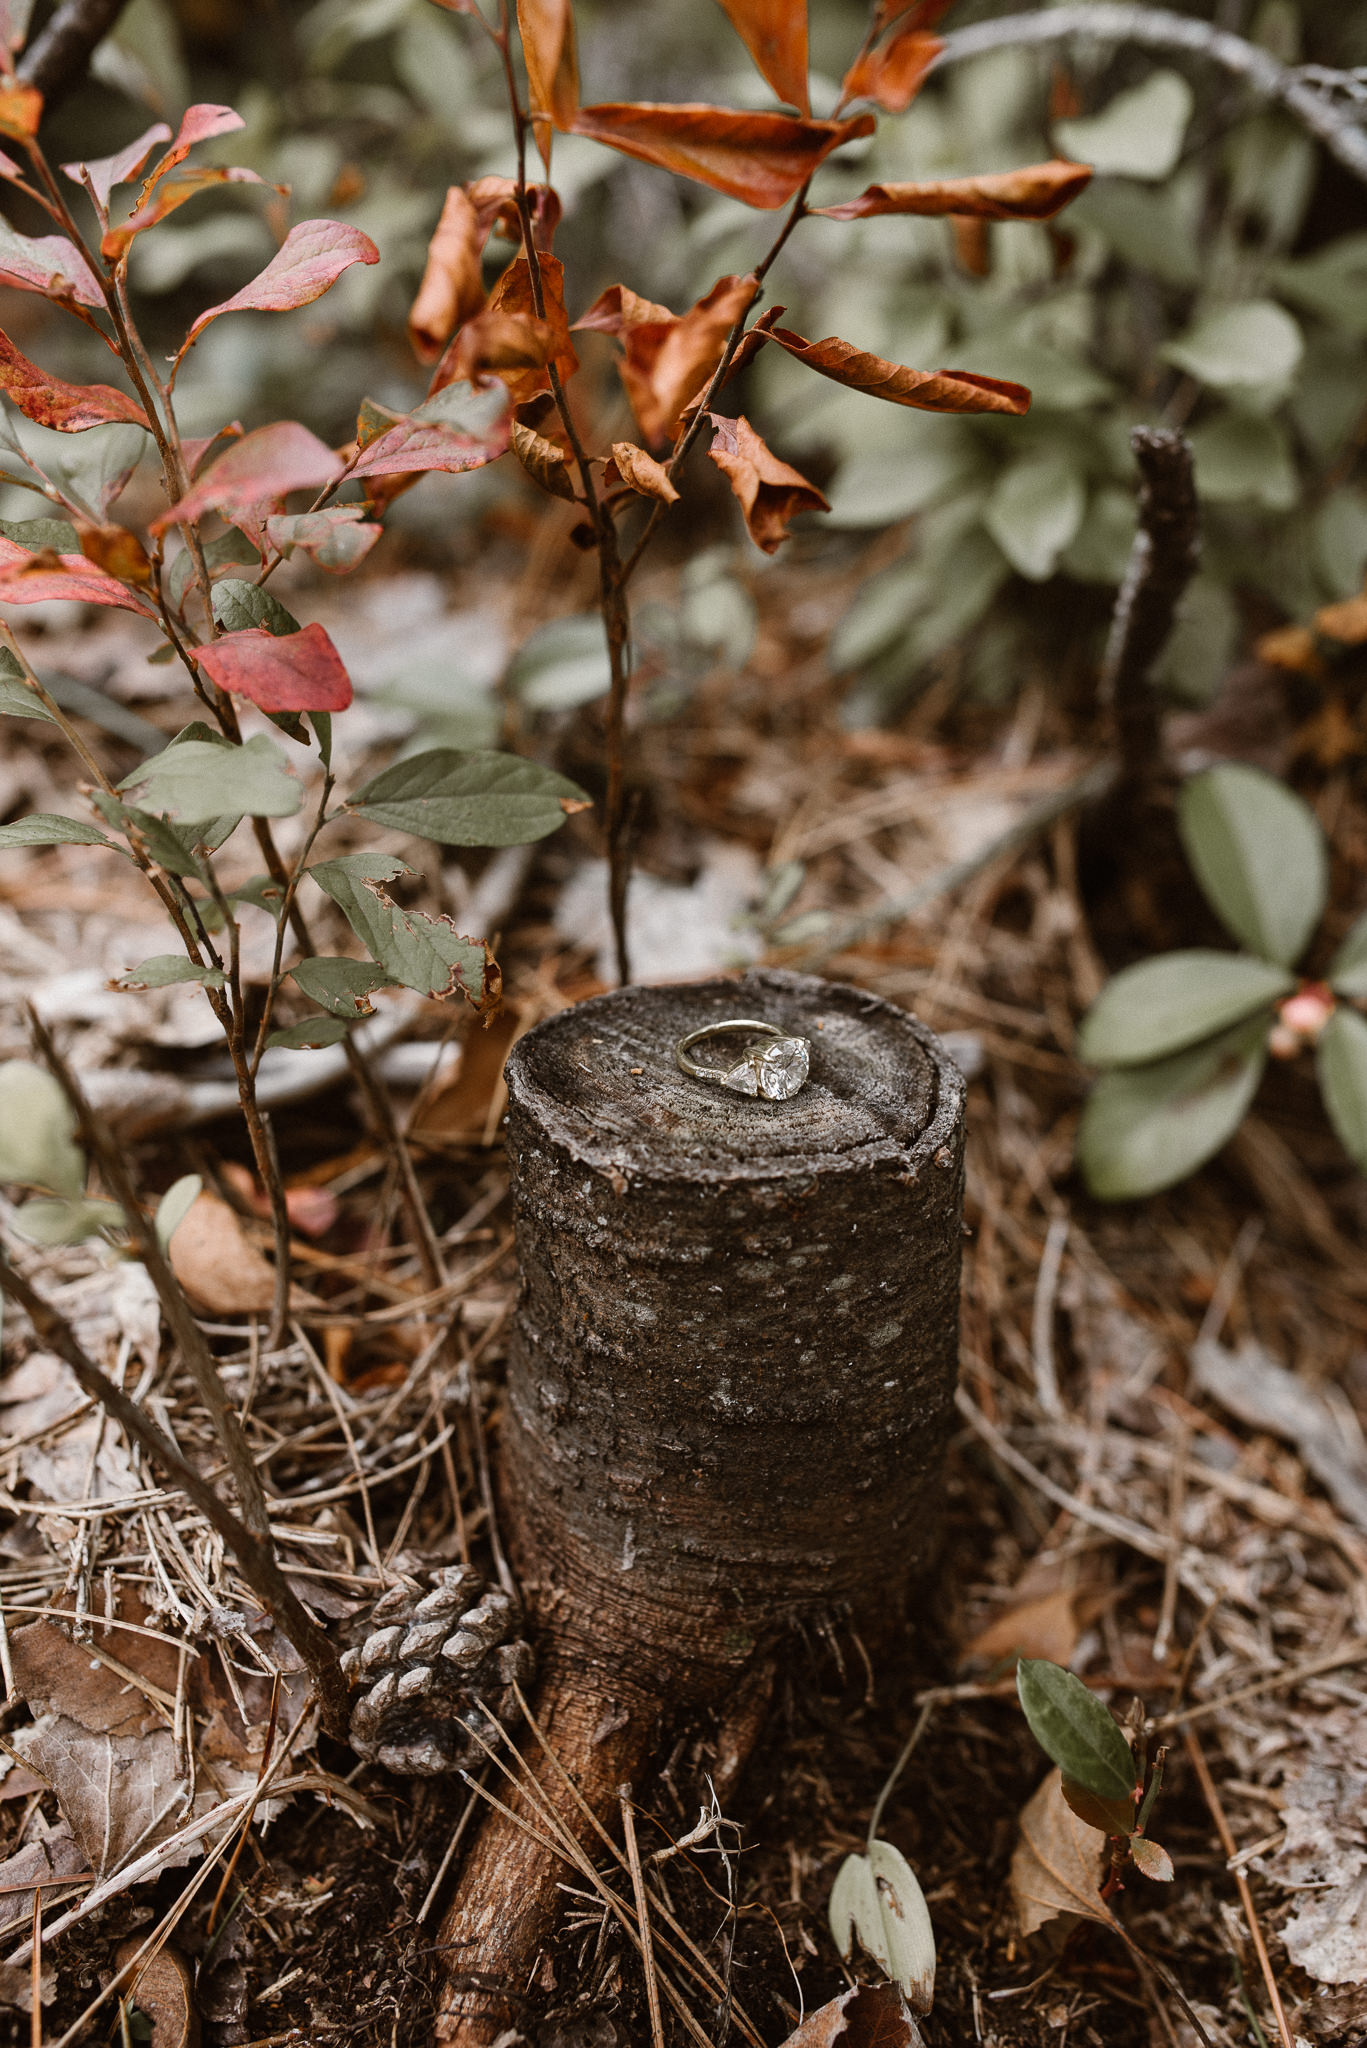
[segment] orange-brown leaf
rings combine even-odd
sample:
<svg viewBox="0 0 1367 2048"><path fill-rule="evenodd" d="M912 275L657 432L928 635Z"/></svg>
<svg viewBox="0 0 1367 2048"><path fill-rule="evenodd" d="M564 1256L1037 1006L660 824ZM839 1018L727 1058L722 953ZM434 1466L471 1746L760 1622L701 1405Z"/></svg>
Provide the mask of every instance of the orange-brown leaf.
<svg viewBox="0 0 1367 2048"><path fill-rule="evenodd" d="M871 100L888 112L905 112L944 46L940 39L921 30L913 19L896 26L877 46L862 53L851 66L842 83L841 104L862 99Z"/></svg>
<svg viewBox="0 0 1367 2048"><path fill-rule="evenodd" d="M680 495L670 479L665 467L641 448L630 442L619 441L613 443L610 463L605 466L605 482L611 485L614 480L635 492L667 505L678 501Z"/></svg>
<svg viewBox="0 0 1367 2048"><path fill-rule="evenodd" d="M952 370L922 372L857 349L835 336L812 342L785 328L767 328L764 336L810 368L844 386L893 403L920 409L953 413L1003 413L1018 416L1029 410L1030 396L1028 388L1012 382L988 378L971 372Z"/></svg>
<svg viewBox="0 0 1367 2048"><path fill-rule="evenodd" d="M529 314L503 312L490 307L472 317L460 328L443 361L442 385L462 380L476 382L486 370L499 374L542 369L554 351L551 325Z"/></svg>
<svg viewBox="0 0 1367 2048"><path fill-rule="evenodd" d="M719 0L758 68L779 99L797 107L805 117L810 111L808 68L808 25L806 0Z"/></svg>
<svg viewBox="0 0 1367 2048"><path fill-rule="evenodd" d="M565 449L524 423L514 422L512 428L512 446L517 459L534 481L550 494L572 502L576 502L576 494Z"/></svg>
<svg viewBox="0 0 1367 2048"><path fill-rule="evenodd" d="M521 240L521 225L516 202L517 185L513 178L491 175L473 181L464 188L476 211L481 249L495 228L509 240ZM531 213L533 246L543 254L549 254L562 209L558 194L548 185L528 186L527 195Z"/></svg>
<svg viewBox="0 0 1367 2048"><path fill-rule="evenodd" d="M723 277L689 312L677 317L621 287L612 287L578 324L620 334L624 346L620 371L634 412L648 443L676 437L684 408L704 387L719 363L729 334L753 300L759 282L753 274Z"/></svg>
<svg viewBox="0 0 1367 2048"><path fill-rule="evenodd" d="M1106 1854L1105 1835L1089 1826L1069 1808L1063 1796L1060 1772L1054 1769L1042 1783L1020 1815L1020 1838L1010 1865L1010 1886L1022 1933L1027 1936L1063 1913L1112 1924L1113 1916L1099 1894Z"/></svg>
<svg viewBox="0 0 1367 2048"><path fill-rule="evenodd" d="M434 362L456 329L485 306L480 256L486 236L481 235L477 210L465 188L449 187L439 221L430 242L423 276L408 316L409 337L419 361Z"/></svg>
<svg viewBox="0 0 1367 2048"><path fill-rule="evenodd" d="M648 300L628 287L620 284L607 287L582 317L573 324L575 331L597 331L618 335L627 329L649 322L670 323L676 318L667 306Z"/></svg>
<svg viewBox="0 0 1367 2048"><path fill-rule="evenodd" d="M973 177L913 183L885 183L872 185L856 198L832 206L812 209L828 217L845 220L886 214L966 216L990 220L1048 220L1078 196L1092 178L1092 167L1056 159L1009 172Z"/></svg>
<svg viewBox="0 0 1367 2048"><path fill-rule="evenodd" d="M749 113L700 104L606 103L579 109L571 125L572 131L735 197L760 210L774 209L790 201L827 155L846 141L873 133L874 117L866 114L842 120L815 121L774 113Z"/></svg>
<svg viewBox="0 0 1367 2048"><path fill-rule="evenodd" d="M579 86L572 0L517 0L517 16L529 86L529 102L538 144L544 160L549 164L549 130L570 128L578 108Z"/></svg>
<svg viewBox="0 0 1367 2048"><path fill-rule="evenodd" d="M43 109L44 102L42 93L35 87L10 80L0 86L0 134L22 142L36 136Z"/></svg>
<svg viewBox="0 0 1367 2048"><path fill-rule="evenodd" d="M715 433L708 455L725 476L742 508L751 537L764 552L772 555L788 536L789 521L801 511L831 509L823 494L792 468L776 458L743 416L734 419L709 413Z"/></svg>
<svg viewBox="0 0 1367 2048"><path fill-rule="evenodd" d="M952 5L952 0L878 0L875 10L874 33L881 34L898 21L909 29L924 30L935 26Z"/></svg>
<svg viewBox="0 0 1367 2048"><path fill-rule="evenodd" d="M462 355L478 348L487 334L492 354L500 353L494 343L501 338L502 354L516 353L519 340L524 351L520 362L490 360L487 366L502 378L516 406L551 388L546 365L553 362L562 381L567 381L578 368L563 300L563 267L557 258L542 255L538 260L545 319L536 313L529 267L524 257L516 257L498 279L484 313L468 325L477 331L470 344L465 345L465 329L457 334L432 379L433 394L470 372L462 366Z"/></svg>

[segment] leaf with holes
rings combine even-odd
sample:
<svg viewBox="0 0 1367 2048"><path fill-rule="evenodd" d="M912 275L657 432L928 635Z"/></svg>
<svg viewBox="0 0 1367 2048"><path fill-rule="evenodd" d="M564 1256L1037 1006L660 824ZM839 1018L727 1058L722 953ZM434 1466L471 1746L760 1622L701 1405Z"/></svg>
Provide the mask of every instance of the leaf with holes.
<svg viewBox="0 0 1367 2048"><path fill-rule="evenodd" d="M1113 1716L1078 1677L1048 1660L1021 1659L1017 1668L1017 1692L1029 1726L1041 1748L1064 1774L1103 1800L1121 1800L1133 1794L1137 1777L1131 1750Z"/></svg>
<svg viewBox="0 0 1367 2048"><path fill-rule="evenodd" d="M1107 985L1079 1028L1077 1056L1089 1065L1130 1067L1175 1053L1266 1009L1270 1024L1272 1003L1296 988L1295 977L1265 960L1205 949L1188 949L1140 962L1119 972Z"/></svg>
<svg viewBox="0 0 1367 2048"><path fill-rule="evenodd" d="M77 433L102 424L117 422L146 426L143 410L133 398L108 385L77 385L68 383L33 364L0 329L0 388L22 414L36 423L66 433Z"/></svg>
<svg viewBox="0 0 1367 2048"><path fill-rule="evenodd" d="M556 772L518 756L493 751L434 748L401 760L374 778L348 800L347 808L370 822L419 835L446 845L500 847L533 842L558 828L572 812L588 808L590 801L581 788Z"/></svg>
<svg viewBox="0 0 1367 2048"><path fill-rule="evenodd" d="M294 226L280 249L258 276L227 300L201 312L194 321L177 356L177 364L209 323L228 313L240 311L287 311L307 305L325 294L346 270L356 263L372 265L380 261L378 249L369 236L349 224L327 220L309 220Z"/></svg>
<svg viewBox="0 0 1367 2048"><path fill-rule="evenodd" d="M789 202L826 157L845 143L872 134L875 124L871 114L830 121L805 120L777 113L752 113L699 104L605 103L579 109L571 125L572 132L730 195L759 210L771 210Z"/></svg>
<svg viewBox="0 0 1367 2048"><path fill-rule="evenodd" d="M141 790L140 803L144 808L163 813L171 822L186 825L202 824L231 814L267 817L293 816L301 807L304 788L292 773L279 746L260 733L242 744L223 746L197 739L172 745L131 773L122 786Z"/></svg>
<svg viewBox="0 0 1367 2048"><path fill-rule="evenodd" d="M308 868L309 875L338 905L367 950L390 979L439 1000L461 993L479 1009L497 1001L498 975L482 942L461 936L451 920L399 909L384 893L384 884L410 871L406 863L383 854L361 852Z"/></svg>
<svg viewBox="0 0 1367 2048"><path fill-rule="evenodd" d="M795 106L804 117L810 113L808 70L808 25L806 0L719 0L760 72L780 100Z"/></svg>
<svg viewBox="0 0 1367 2048"><path fill-rule="evenodd" d="M1058 159L1005 173L916 183L873 184L855 199L812 211L832 219L851 220L891 214L917 216L961 216L1000 221L1050 219L1080 194L1092 177L1091 167Z"/></svg>
<svg viewBox="0 0 1367 2048"><path fill-rule="evenodd" d="M245 697L269 713L308 711L334 712L346 709L353 697L351 681L331 638L320 624L313 623L297 631L280 633L274 626L235 631L192 651L195 664L222 689Z"/></svg>
<svg viewBox="0 0 1367 2048"><path fill-rule="evenodd" d="M850 1854L843 1863L832 1888L828 1911L832 1936L843 1959L848 1961L856 1940L903 1993L917 2012L928 2013L933 2002L936 1955L934 1936L922 1888L900 1852L892 1844L875 1839L864 1855Z"/></svg>
<svg viewBox="0 0 1367 2048"><path fill-rule="evenodd" d="M1327 895L1327 857L1323 833L1310 808L1281 782L1261 770L1231 762L1189 779L1178 796L1178 825L1184 849L1208 902L1235 938L1254 953L1289 969L1301 953L1322 913Z"/></svg>

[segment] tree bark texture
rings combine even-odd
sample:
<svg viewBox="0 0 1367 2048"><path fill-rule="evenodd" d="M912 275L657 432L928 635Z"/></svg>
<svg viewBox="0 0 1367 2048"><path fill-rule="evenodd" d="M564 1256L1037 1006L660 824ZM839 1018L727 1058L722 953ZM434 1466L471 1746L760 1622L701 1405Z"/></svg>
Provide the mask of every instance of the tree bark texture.
<svg viewBox="0 0 1367 2048"><path fill-rule="evenodd" d="M541 1717L549 1745L600 1818L616 1812L618 1787L646 1764L661 1710L728 1709L746 1696L745 1675L801 1623L846 1620L871 1648L898 1626L934 1530L938 1472L953 1413L961 1233L964 1081L931 1034L905 1013L860 991L801 975L761 969L739 980L621 991L579 1005L526 1034L508 1059L508 1143L521 1271L500 1462L505 1530L542 1655ZM495 1813L477 1840L441 1935L452 1971L440 2028L442 2039L482 2044L515 2019L567 1869L556 1855ZM728 1017L763 1018L811 1040L811 1081L791 1101L735 1095L677 1070L673 1047L684 1033ZM544 1797L582 1836L586 1829L553 1769L527 1745Z"/></svg>

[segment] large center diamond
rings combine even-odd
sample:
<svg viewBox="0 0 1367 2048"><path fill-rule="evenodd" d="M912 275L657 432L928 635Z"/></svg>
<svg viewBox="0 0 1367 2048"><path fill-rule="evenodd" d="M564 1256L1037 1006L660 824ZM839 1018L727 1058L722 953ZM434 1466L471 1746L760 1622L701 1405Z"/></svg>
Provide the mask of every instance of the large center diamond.
<svg viewBox="0 0 1367 2048"><path fill-rule="evenodd" d="M786 1037L750 1047L735 1066L720 1077L722 1085L734 1092L776 1100L790 1099L802 1088L810 1072L810 1049L807 1041L799 1037Z"/></svg>

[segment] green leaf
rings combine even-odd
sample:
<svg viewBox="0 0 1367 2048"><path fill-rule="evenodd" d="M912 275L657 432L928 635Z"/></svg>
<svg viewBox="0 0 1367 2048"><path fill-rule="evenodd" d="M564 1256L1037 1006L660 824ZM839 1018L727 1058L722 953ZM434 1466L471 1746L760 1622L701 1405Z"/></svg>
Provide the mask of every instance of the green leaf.
<svg viewBox="0 0 1367 2048"><path fill-rule="evenodd" d="M73 1244L104 1231L122 1227L125 1214L117 1203L97 1198L86 1198L68 1199L35 1198L20 1205L14 1216L14 1225L19 1234L35 1245L50 1247Z"/></svg>
<svg viewBox="0 0 1367 2048"><path fill-rule="evenodd" d="M85 1158L75 1140L75 1116L59 1084L45 1069L23 1059L0 1063L0 1180L46 1189L58 1195L73 1198L82 1197L86 1178Z"/></svg>
<svg viewBox="0 0 1367 2048"><path fill-rule="evenodd" d="M214 570L225 565L260 566L261 558L258 549L237 528L230 528L223 534L202 546L205 565L211 576ZM167 578L167 589L173 609L179 610L194 576L194 563L189 548L182 548L171 563Z"/></svg>
<svg viewBox="0 0 1367 2048"><path fill-rule="evenodd" d="M303 786L291 772L279 746L259 733L242 745L225 748L199 739L172 745L138 769L119 786L140 788L142 806L164 812L173 822L204 825L231 812L262 817L293 816L303 802Z"/></svg>
<svg viewBox="0 0 1367 2048"><path fill-rule="evenodd" d="M1278 292L1353 336L1367 336L1367 231L1357 231L1337 238L1308 256L1282 262L1272 271L1272 281Z"/></svg>
<svg viewBox="0 0 1367 2048"><path fill-rule="evenodd" d="M1049 1660L1020 1658L1017 1668L1017 1691L1032 1734L1061 1773L1103 1801L1131 1801L1137 1782L1136 1767L1128 1743L1109 1711L1076 1676Z"/></svg>
<svg viewBox="0 0 1367 2048"><path fill-rule="evenodd" d="M486 963L484 944L462 937L450 920L401 910L382 893L383 884L410 869L392 856L362 852L315 866L306 871L340 907L368 952L386 973L386 978L440 1000L461 991L476 1005L483 998Z"/></svg>
<svg viewBox="0 0 1367 2048"><path fill-rule="evenodd" d="M1124 1200L1150 1195L1183 1179L1212 1156L1237 1128L1256 1090L1265 1063L1268 1026L1262 1018L1243 1023L1209 1042L1145 1066L1104 1073L1088 1099L1078 1132L1077 1157L1090 1191L1101 1200Z"/></svg>
<svg viewBox="0 0 1367 2048"><path fill-rule="evenodd" d="M1338 488L1322 507L1314 520L1314 547L1317 567L1324 581L1328 595L1337 600L1348 599L1359 591L1367 574L1367 494Z"/></svg>
<svg viewBox="0 0 1367 2048"><path fill-rule="evenodd" d="M1159 1844L1146 1836L1132 1836L1129 1843L1130 1855L1140 1872L1153 1881L1172 1883L1175 1876L1173 1864L1167 1851Z"/></svg>
<svg viewBox="0 0 1367 2048"><path fill-rule="evenodd" d="M288 635L300 630L299 623L270 591L240 579L226 578L212 585L212 601L215 620L227 633L257 627L276 635Z"/></svg>
<svg viewBox="0 0 1367 2048"><path fill-rule="evenodd" d="M1241 629L1239 609L1227 586L1212 575L1198 573L1179 602L1174 630L1155 668L1155 677L1177 700L1201 707L1213 701L1230 666Z"/></svg>
<svg viewBox="0 0 1367 2048"><path fill-rule="evenodd" d="M1327 859L1323 835L1315 817L1304 802L1271 775L1241 764L1224 764L1188 780L1178 796L1178 823L1183 846L1208 902L1235 938L1252 952L1290 968L1304 948L1322 912L1327 892Z"/></svg>
<svg viewBox="0 0 1367 2048"><path fill-rule="evenodd" d="M202 1177L197 1174L188 1174L176 1180L159 1201L154 1218L154 1226L159 1243L165 1251L179 1225L185 1218L203 1188Z"/></svg>
<svg viewBox="0 0 1367 2048"><path fill-rule="evenodd" d="M246 882L228 892L230 900L248 903L278 920L284 904L285 887L272 876L264 873L252 877Z"/></svg>
<svg viewBox="0 0 1367 2048"><path fill-rule="evenodd" d="M508 688L529 708L547 710L569 709L607 694L612 680L602 619L596 612L553 621L532 634L515 656L507 672Z"/></svg>
<svg viewBox="0 0 1367 2048"><path fill-rule="evenodd" d="M118 977L115 985L126 992L193 983L206 988L218 989L224 987L226 978L223 969L198 965L182 954L169 954L150 957Z"/></svg>
<svg viewBox="0 0 1367 2048"><path fill-rule="evenodd" d="M1367 1021L1355 1010L1339 1006L1329 1020L1319 1038L1316 1050L1317 1072L1328 1115L1340 1142L1360 1171L1367 1172Z"/></svg>
<svg viewBox="0 0 1367 2048"><path fill-rule="evenodd" d="M35 695L24 679L24 670L13 654L6 648L0 646L0 715L31 718L56 724L57 720Z"/></svg>
<svg viewBox="0 0 1367 2048"><path fill-rule="evenodd" d="M1062 456L1045 454L1025 458L1012 464L999 478L983 514L983 524L1016 570L1032 580L1043 581L1053 574L1060 555L1078 533L1086 502L1086 489L1080 473Z"/></svg>
<svg viewBox="0 0 1367 2048"><path fill-rule="evenodd" d="M90 824L53 814L35 813L0 828L0 848L49 846L59 844L98 845L122 851Z"/></svg>
<svg viewBox="0 0 1367 2048"><path fill-rule="evenodd" d="M1299 366L1304 346L1302 333L1294 318L1272 300L1253 300L1205 313L1186 333L1162 348L1161 355L1203 383L1216 388L1254 387L1287 382Z"/></svg>
<svg viewBox="0 0 1367 2048"><path fill-rule="evenodd" d="M307 1018L271 1033L266 1041L269 1048L288 1050L309 1050L330 1047L345 1038L350 1027L343 1019L322 1015Z"/></svg>
<svg viewBox="0 0 1367 2048"><path fill-rule="evenodd" d="M934 1936L922 1888L900 1852L892 1844L875 1839L865 1855L852 1854L845 1859L831 1889L828 1913L832 1936L843 1959L849 1960L856 1939L920 2014L928 2012L932 2006L936 1956Z"/></svg>
<svg viewBox="0 0 1367 2048"><path fill-rule="evenodd" d="M332 746L332 713L319 711L309 713L308 717L313 728L322 764L326 770L331 766Z"/></svg>
<svg viewBox="0 0 1367 2048"><path fill-rule="evenodd" d="M178 830L153 814L122 803L96 790L91 796L92 802L109 824L128 834L135 832L144 843L148 855L168 872L182 878L204 879L203 865L194 853L191 835Z"/></svg>
<svg viewBox="0 0 1367 2048"><path fill-rule="evenodd" d="M1119 94L1095 115L1056 122L1052 130L1057 145L1072 160L1092 164L1096 171L1156 182L1168 177L1177 165L1194 105L1193 93L1185 78L1174 70L1156 70L1140 85Z"/></svg>
<svg viewBox="0 0 1367 2048"><path fill-rule="evenodd" d="M1299 501L1301 488L1289 437L1281 423L1252 413L1231 410L1190 434L1199 497L1215 503L1252 503L1277 511L1291 510Z"/></svg>
<svg viewBox="0 0 1367 2048"><path fill-rule="evenodd" d="M1205 182L1185 172L1155 191L1138 184L1108 177L1097 178L1067 211L1071 228L1080 225L1095 230L1127 266L1148 271L1161 282L1184 290L1198 287L1202 276L1199 255L1199 214Z"/></svg>
<svg viewBox="0 0 1367 2048"><path fill-rule="evenodd" d="M1181 1050L1239 1022L1296 988L1294 976L1264 960L1206 949L1190 949L1163 955L1122 970L1111 980L1080 1025L1077 1056L1087 1064L1107 1067L1141 1064Z"/></svg>
<svg viewBox="0 0 1367 2048"><path fill-rule="evenodd" d="M1113 1800L1102 1799L1067 1777L1060 1777L1060 1791L1065 1802L1086 1824L1110 1836L1131 1835L1136 1824L1133 1797Z"/></svg>
<svg viewBox="0 0 1367 2048"><path fill-rule="evenodd" d="M586 807L590 800L576 784L532 761L505 753L433 748L398 761L349 798L347 808L374 823L456 846L502 847L538 840L563 824L569 811Z"/></svg>
<svg viewBox="0 0 1367 2048"><path fill-rule="evenodd" d="M1334 955L1326 977L1331 987L1339 994L1354 998L1367 997L1367 913L1363 913L1352 926Z"/></svg>
<svg viewBox="0 0 1367 2048"><path fill-rule="evenodd" d="M392 976L369 962L340 957L320 957L303 960L289 971L305 994L333 1015L350 1020L373 1013L373 1006L368 999L369 995L392 982Z"/></svg>
<svg viewBox="0 0 1367 2048"><path fill-rule="evenodd" d="M61 519L41 517L29 520L13 521L0 519L0 535L21 547L34 552L52 550L58 553L81 553L80 535L70 522Z"/></svg>

